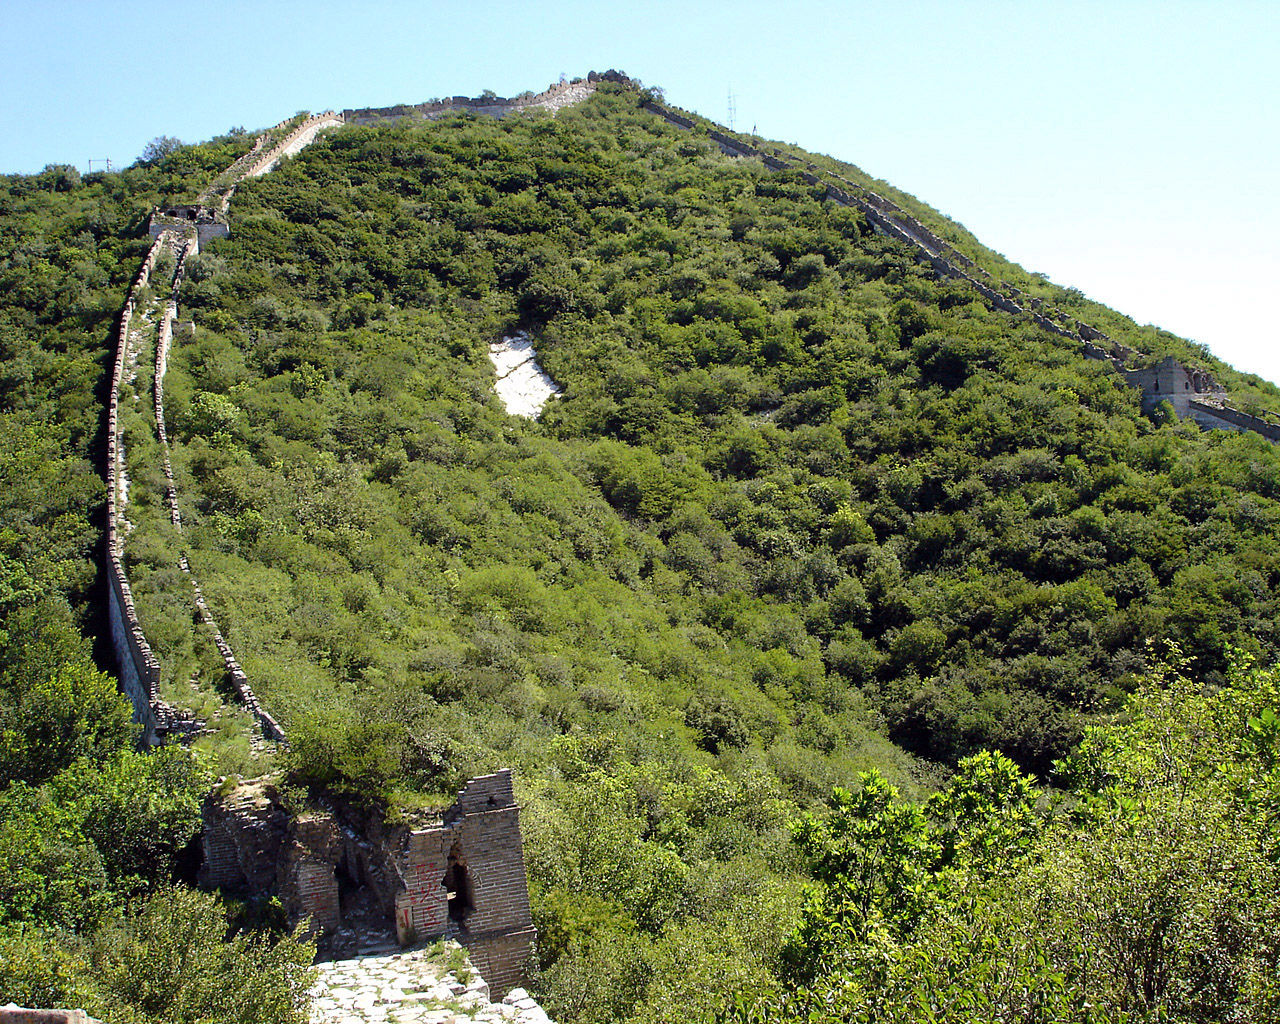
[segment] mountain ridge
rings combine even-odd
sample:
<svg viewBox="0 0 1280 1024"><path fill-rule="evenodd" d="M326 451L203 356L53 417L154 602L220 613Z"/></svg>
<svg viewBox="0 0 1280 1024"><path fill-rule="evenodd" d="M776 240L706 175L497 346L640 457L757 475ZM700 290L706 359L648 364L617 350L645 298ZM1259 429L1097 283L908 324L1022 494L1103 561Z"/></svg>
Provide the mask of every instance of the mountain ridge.
<svg viewBox="0 0 1280 1024"><path fill-rule="evenodd" d="M955 963L973 999L985 990L967 972L1029 970L1026 991L1049 992L1054 971L1100 1006L1125 1006L1123 970L1079 973L1071 941L1130 962L1106 908L1147 919L1146 891L1173 892L1188 935L1245 937L1217 949L1235 977L1266 978L1266 906L1233 895L1270 890L1263 847L1271 670L1251 670L1234 650L1276 658L1280 455L1260 436L1201 430L1152 407L1061 322L1042 323L919 261L921 239L879 233L867 211L838 202L815 154L776 171L640 107L641 95L605 81L580 104L498 120L464 110L329 131L266 175L231 183L224 170L270 164L271 148L239 135L183 148L113 176L8 178L0 198L0 283L5 284L4 507L0 710L9 736L45 743L23 712L41 693L25 641L38 614L66 641L101 602L91 570L128 497L129 534L118 559L155 666L154 699L184 709L195 757L228 779L271 774L287 806L337 801L397 828L472 776L516 768L544 1004L564 1021L714 1019L758 996L779 1013L810 992L853 1020L859 992L903 992L901 1015ZM535 422L508 416L493 391L492 341L523 329L562 391ZM0 826L36 834L33 788L87 769L4 747L16 780L0 794ZM208 186L236 186L225 236L170 254L192 222L166 224L164 209L219 212ZM1202 737L1164 750L1215 828L1196 831L1182 797L1148 774L1150 734ZM34 885L23 918L91 932L100 918L69 915L55 887ZM143 828L162 877L197 824ZM289 738L288 750L258 742L249 712L266 708ZM1205 959L1179 940L1175 977L1199 978ZM107 844L77 838L103 865L93 884L118 878ZM123 386L100 436L94 392ZM104 448L116 477L103 499L91 459ZM1011 931L1035 946L1030 966L1002 944ZM1097 321L1123 345L1138 329L1113 316ZM187 764L177 744L150 756L156 766ZM1239 915L1219 929L1206 908L1231 905ZM939 242L952 229L911 214ZM1152 888L1111 886L1119 869ZM1228 872L1219 853L1247 833ZM151 247L136 237L159 206ZM965 953L969 923L987 951ZM1213 988L1221 1006L1251 997ZM995 256L955 249L976 267Z"/></svg>

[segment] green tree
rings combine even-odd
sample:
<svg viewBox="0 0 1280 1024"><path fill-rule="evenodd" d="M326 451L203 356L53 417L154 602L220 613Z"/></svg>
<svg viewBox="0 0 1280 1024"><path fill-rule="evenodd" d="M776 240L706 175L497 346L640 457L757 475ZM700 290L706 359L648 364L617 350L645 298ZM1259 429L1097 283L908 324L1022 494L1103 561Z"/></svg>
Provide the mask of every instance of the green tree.
<svg viewBox="0 0 1280 1024"><path fill-rule="evenodd" d="M807 892L798 931L788 941L783 957L796 977L812 979L865 948L912 929L937 903L932 867L938 853L921 806L899 799L899 793L875 770L860 774L858 791L834 790L831 809L825 818L804 814L793 826L795 842L809 862L816 885Z"/></svg>

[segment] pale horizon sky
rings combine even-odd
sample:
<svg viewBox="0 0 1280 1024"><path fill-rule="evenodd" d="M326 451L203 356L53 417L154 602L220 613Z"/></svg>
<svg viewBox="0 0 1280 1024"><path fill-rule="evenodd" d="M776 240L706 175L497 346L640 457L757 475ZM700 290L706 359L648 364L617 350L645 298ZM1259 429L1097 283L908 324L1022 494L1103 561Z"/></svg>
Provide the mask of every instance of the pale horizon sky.
<svg viewBox="0 0 1280 1024"><path fill-rule="evenodd" d="M238 126L258 129L300 110L384 105L491 89L505 96L611 66L664 89L672 102L724 123L733 92L737 126L842 158L916 196L969 228L986 246L1134 317L1198 341L1237 368L1280 382L1280 339L1271 308L1280 272L1280 131L1280 4L1272 0L1121 0L1055 3L918 0L894 3L738 2L614 4L576 0L539 4L477 0L468 4L369 0L360 4L295 0L162 4L152 0L0 0L5 28L0 44L0 172L34 172L49 163L133 162L149 139L165 134L196 142Z"/></svg>

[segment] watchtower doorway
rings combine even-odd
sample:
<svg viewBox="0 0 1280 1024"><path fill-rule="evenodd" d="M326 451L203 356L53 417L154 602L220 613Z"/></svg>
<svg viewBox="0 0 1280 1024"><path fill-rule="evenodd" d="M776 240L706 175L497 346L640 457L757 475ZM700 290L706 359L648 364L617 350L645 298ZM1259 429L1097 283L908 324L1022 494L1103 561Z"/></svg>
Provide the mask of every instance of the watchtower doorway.
<svg viewBox="0 0 1280 1024"><path fill-rule="evenodd" d="M474 909L473 889L466 861L458 842L455 842L449 852L446 871L443 881L447 894L449 920L458 928L465 929L465 922Z"/></svg>

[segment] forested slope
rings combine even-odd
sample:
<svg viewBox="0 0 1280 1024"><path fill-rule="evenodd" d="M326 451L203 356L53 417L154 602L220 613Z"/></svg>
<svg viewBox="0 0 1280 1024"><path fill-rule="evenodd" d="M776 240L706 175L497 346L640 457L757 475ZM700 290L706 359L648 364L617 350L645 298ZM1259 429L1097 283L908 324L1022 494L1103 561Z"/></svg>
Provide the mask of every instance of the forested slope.
<svg viewBox="0 0 1280 1024"><path fill-rule="evenodd" d="M870 233L855 213L816 200L810 188L676 132L613 94L550 118L451 121L419 127L347 129L240 194L234 238L211 247L192 270L181 300L197 321L197 342L176 354L168 401L184 444L180 457L198 540L192 553L243 656L296 716L314 691L402 689L409 678L494 709L494 686L507 695L512 718L572 722L583 683L653 694L643 721L675 716L701 687L767 750L799 714L855 693L901 743L942 762L991 746L1042 772L1078 735L1082 716L1107 707L1143 663L1148 639L1174 637L1206 672L1221 672L1229 643L1272 651L1276 459L1269 443L1142 419L1134 392L1066 341L984 308L959 284L938 285L901 246ZM543 364L567 392L533 427L505 416L491 395L486 341L518 326L533 329ZM470 634L499 626L516 655L479 650Z"/></svg>
<svg viewBox="0 0 1280 1024"><path fill-rule="evenodd" d="M339 129L234 195L231 238L210 243L188 267L179 301L196 330L173 349L164 389L184 538L168 525L154 441L140 418L128 445L135 528L125 552L139 614L163 669L166 700L211 708L228 698L177 563L183 550L262 702L290 731L288 754L266 755L224 731L196 744L217 772L285 771L295 799L326 789L407 814L474 774L508 764L519 769L545 1002L559 1020L708 1019L745 993L741 1016L770 1015L810 988L851 1016L928 975L913 961L983 963L948 925L961 898L986 929L1017 899L1019 873L1077 858L1037 877L1061 924L1063 878L1075 871L1106 902L1105 870L1088 862L1090 842L1132 840L1105 808L1119 805L1140 830L1185 823L1174 795L1144 818L1141 771L1107 767L1144 757L1140 736L1095 731L1067 775L1053 769L1160 664L1151 642L1173 640L1200 684L1249 697L1203 708L1232 771L1271 770L1263 715L1272 692L1232 665L1232 648L1275 660L1280 460L1268 441L1142 417L1136 391L1070 341L983 305L965 284L937 281L906 248L792 173L773 173L642 111L634 93L605 87L560 113ZM101 489L92 471L111 311L145 246L139 214L159 194L194 194L248 144L233 137L116 176L9 180L4 209L7 341L31 369L6 386L5 422L38 447L8 466L5 532L14 617L47 595L85 614ZM532 334L542 364L564 391L535 423L506 415L493 393L488 342L519 329ZM1237 806L1238 790L1194 774L1227 837L1190 850L1189 878L1238 839L1256 844L1275 802ZM1265 980L1268 901L1243 901L1230 965ZM991 984L1039 984L1079 952L1068 944L988 960L1019 967ZM995 275L1022 273L919 204L909 208ZM1062 998L1131 1006L1120 969L1086 976ZM1080 315L1140 351L1163 352L1124 318L1078 300ZM1214 907L1271 878L1263 856L1235 864ZM1069 812L1052 810L1031 780L1075 787ZM1263 988L1232 990L1214 974L1216 1018ZM795 845L787 823L834 805L836 815L799 826ZM806 902L800 884L812 867L823 886ZM1076 302L1024 274L1018 286ZM32 486L35 467L72 481ZM882 775L920 804L894 802Z"/></svg>
<svg viewBox="0 0 1280 1024"><path fill-rule="evenodd" d="M105 631L105 588L101 572L105 406L117 313L148 245L144 219L152 203L224 167L247 147L247 138L234 134L204 146L184 148L161 167L139 165L117 174L81 176L71 167L53 166L38 175L0 178L0 613L0 1003L33 1006L80 1006L110 1021L275 1021L302 1020L307 1000L288 980L303 980L312 950L296 942L228 933L228 913L214 897L174 888L200 825L199 806L211 783L210 766L179 747L147 755L136 750L129 703L92 659L90 641Z"/></svg>

